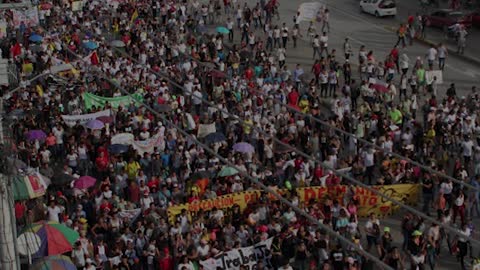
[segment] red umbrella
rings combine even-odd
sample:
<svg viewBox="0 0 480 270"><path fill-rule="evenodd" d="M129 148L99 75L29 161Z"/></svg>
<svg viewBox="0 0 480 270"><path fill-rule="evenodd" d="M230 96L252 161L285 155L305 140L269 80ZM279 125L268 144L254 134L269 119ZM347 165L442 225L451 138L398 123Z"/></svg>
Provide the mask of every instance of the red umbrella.
<svg viewBox="0 0 480 270"><path fill-rule="evenodd" d="M74 186L75 188L82 189L86 189L91 187L95 185L96 181L96 179L90 176L83 176L81 177L75 181Z"/></svg>
<svg viewBox="0 0 480 270"><path fill-rule="evenodd" d="M384 93L388 92L388 90L387 85L376 83L377 84L372 84L372 88L376 90L377 91Z"/></svg>
<svg viewBox="0 0 480 270"><path fill-rule="evenodd" d="M52 8L54 6L50 3L45 3L41 4L40 8L43 10L47 10Z"/></svg>

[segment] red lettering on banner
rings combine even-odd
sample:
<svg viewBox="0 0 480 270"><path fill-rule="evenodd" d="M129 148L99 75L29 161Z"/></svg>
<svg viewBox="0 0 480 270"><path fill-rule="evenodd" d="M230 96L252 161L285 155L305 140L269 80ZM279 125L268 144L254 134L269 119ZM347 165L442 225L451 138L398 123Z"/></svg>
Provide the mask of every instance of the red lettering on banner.
<svg viewBox="0 0 480 270"><path fill-rule="evenodd" d="M378 198L375 196L371 197L370 197L369 201L369 205L373 206L377 204Z"/></svg>
<svg viewBox="0 0 480 270"><path fill-rule="evenodd" d="M312 188L306 188L302 191L304 191L304 199L306 203L307 201L307 203L312 199L316 199L316 197L315 190Z"/></svg>

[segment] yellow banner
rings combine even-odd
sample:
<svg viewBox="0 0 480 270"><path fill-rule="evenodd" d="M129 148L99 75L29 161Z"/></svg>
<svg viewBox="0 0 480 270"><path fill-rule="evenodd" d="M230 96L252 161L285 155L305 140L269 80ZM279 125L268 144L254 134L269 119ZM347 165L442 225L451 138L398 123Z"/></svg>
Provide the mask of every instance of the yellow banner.
<svg viewBox="0 0 480 270"><path fill-rule="evenodd" d="M209 211L214 208L221 209L231 209L234 205L238 205L243 212L249 203L254 202L260 197L261 191L259 190L248 191L220 196L214 199L203 200L185 204L170 206L168 210L169 221L173 224L183 209L187 210L190 217L192 213L196 213L201 210L205 211ZM372 212L380 216L391 215L400 207L362 187L354 187L354 191L358 202L358 215L362 217L368 216ZM314 187L301 188L295 189L301 202L308 204L312 199L317 202L326 198L337 199L341 204L347 188L344 184L339 186L325 187L316 186ZM396 184L398 185L376 186L371 187L391 198L408 205L416 205L420 189L420 185L416 184ZM283 195L288 192L285 188L277 191ZM269 200L276 200L271 194Z"/></svg>

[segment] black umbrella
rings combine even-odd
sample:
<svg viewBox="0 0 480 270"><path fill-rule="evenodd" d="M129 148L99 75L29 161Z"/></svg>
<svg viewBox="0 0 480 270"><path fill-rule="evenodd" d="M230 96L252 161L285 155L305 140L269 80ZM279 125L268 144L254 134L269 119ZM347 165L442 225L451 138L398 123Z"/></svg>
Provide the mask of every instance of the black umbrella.
<svg viewBox="0 0 480 270"><path fill-rule="evenodd" d="M120 154L128 152L129 148L129 146L128 145L118 144L113 144L108 147L109 152L116 155L116 154Z"/></svg>
<svg viewBox="0 0 480 270"><path fill-rule="evenodd" d="M209 144L219 142L225 141L226 139L225 135L223 133L219 132L209 133L205 138L205 143Z"/></svg>
<svg viewBox="0 0 480 270"><path fill-rule="evenodd" d="M206 170L204 171L200 171L196 172L193 174L192 174L191 178L193 181L206 178L211 178L212 174L210 171Z"/></svg>
<svg viewBox="0 0 480 270"><path fill-rule="evenodd" d="M169 112L173 109L172 108L169 104L161 104L156 106L156 110L159 112L163 112L164 113Z"/></svg>
<svg viewBox="0 0 480 270"><path fill-rule="evenodd" d="M15 109L8 113L7 117L13 119L20 119L24 118L26 114L24 110L22 109Z"/></svg>
<svg viewBox="0 0 480 270"><path fill-rule="evenodd" d="M61 186L70 184L75 178L71 175L64 173L60 173L62 174L54 175L54 176L51 180L53 185Z"/></svg>

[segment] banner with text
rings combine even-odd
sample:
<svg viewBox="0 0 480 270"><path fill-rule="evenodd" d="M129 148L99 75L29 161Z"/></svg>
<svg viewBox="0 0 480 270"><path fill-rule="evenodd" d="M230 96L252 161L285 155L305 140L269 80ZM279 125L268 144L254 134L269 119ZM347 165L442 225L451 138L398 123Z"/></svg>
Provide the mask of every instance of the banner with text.
<svg viewBox="0 0 480 270"><path fill-rule="evenodd" d="M168 212L169 222L174 224L177 216L183 209L187 210L189 215L197 213L201 210L206 211L211 211L214 207L218 209L228 209L236 205L243 211L249 203L254 202L261 196L261 190L253 190L251 191L241 192L222 196L212 199L203 200L185 204L175 205L168 208ZM353 187L358 204L358 215L364 217L373 212L381 216L393 214L399 207L391 202L362 187ZM328 197L342 202L348 187L344 185L327 187L320 186L301 188L297 188L296 191L299 197L300 201L308 204L312 199L317 202L322 200ZM371 187L388 197L409 205L415 205L418 199L420 187L418 184L397 184L396 185L374 186ZM283 195L289 191L285 189L278 189L277 192ZM269 200L276 200L275 196L270 196Z"/></svg>
<svg viewBox="0 0 480 270"><path fill-rule="evenodd" d="M4 21L0 21L0 39L2 39L6 37L7 37L7 23Z"/></svg>
<svg viewBox="0 0 480 270"><path fill-rule="evenodd" d="M243 248L238 248L227 252L223 252L209 259L200 262L204 270L216 270L220 269L225 270L239 270L241 266L246 266L246 269L256 269L257 261L263 261L265 265L271 265L268 261L270 257L271 252L270 251L273 240L273 237L263 241L251 246Z"/></svg>
<svg viewBox="0 0 480 270"><path fill-rule="evenodd" d="M87 123L88 121L96 119L99 117L105 116L109 117L111 115L111 111L109 110L105 110L97 112L88 114L76 115L62 115L63 120L67 126L71 127L75 126L77 122L78 122L82 125Z"/></svg>
<svg viewBox="0 0 480 270"><path fill-rule="evenodd" d="M12 10L13 18L13 22L15 29L18 29L22 24L22 23L27 27L34 27L38 25L39 23L39 18L38 11L35 7L30 9L24 10Z"/></svg>
<svg viewBox="0 0 480 270"><path fill-rule="evenodd" d="M99 96L89 93L84 93L83 96L85 107L88 110L94 106L97 108L104 108L107 103L113 108L117 108L121 106L124 107L128 106L132 102L136 102L138 103L143 101L143 95L136 93L131 96L109 97L105 97Z"/></svg>

